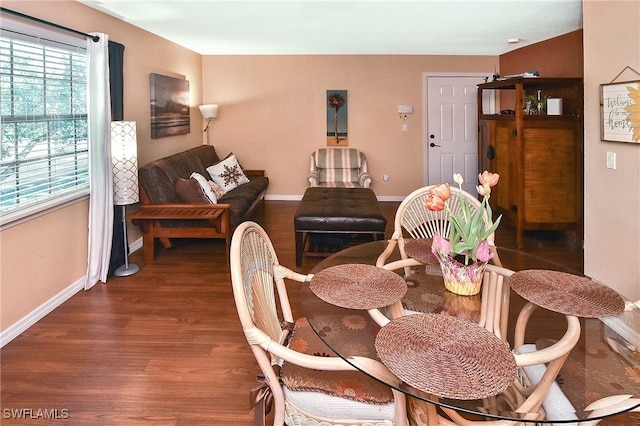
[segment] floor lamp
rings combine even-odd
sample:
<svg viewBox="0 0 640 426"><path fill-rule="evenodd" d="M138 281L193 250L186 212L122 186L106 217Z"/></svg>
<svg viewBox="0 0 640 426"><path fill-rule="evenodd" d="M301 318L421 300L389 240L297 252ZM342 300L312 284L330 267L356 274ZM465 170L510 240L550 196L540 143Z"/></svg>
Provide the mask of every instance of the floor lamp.
<svg viewBox="0 0 640 426"><path fill-rule="evenodd" d="M113 203L122 207L122 222L124 237L124 259L125 263L114 271L114 276L127 276L132 275L139 271L139 266L135 264L129 264L128 259L128 245L125 206L139 202L138 176L137 153L136 121L113 121L111 124L111 144L113 179L113 190L114 192Z"/></svg>
<svg viewBox="0 0 640 426"><path fill-rule="evenodd" d="M206 133L207 137L206 143L209 145L209 132L208 132L211 122L213 118L217 117L218 109L218 104L206 104L199 106L200 111L204 119L208 119L207 124L203 131Z"/></svg>

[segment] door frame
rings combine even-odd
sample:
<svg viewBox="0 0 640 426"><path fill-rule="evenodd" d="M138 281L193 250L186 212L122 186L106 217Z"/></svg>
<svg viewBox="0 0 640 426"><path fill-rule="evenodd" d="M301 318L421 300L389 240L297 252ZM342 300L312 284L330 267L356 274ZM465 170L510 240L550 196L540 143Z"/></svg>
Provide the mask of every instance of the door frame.
<svg viewBox="0 0 640 426"><path fill-rule="evenodd" d="M428 140L429 140L428 133L429 128L428 115L429 100L428 97L428 78L445 78L468 77L486 78L489 82L495 72L491 71L474 73L468 72L423 72L423 132L422 139L423 179L423 185L425 186L429 184L428 173L429 157ZM490 93L487 106L495 111L495 95L494 91L486 91Z"/></svg>

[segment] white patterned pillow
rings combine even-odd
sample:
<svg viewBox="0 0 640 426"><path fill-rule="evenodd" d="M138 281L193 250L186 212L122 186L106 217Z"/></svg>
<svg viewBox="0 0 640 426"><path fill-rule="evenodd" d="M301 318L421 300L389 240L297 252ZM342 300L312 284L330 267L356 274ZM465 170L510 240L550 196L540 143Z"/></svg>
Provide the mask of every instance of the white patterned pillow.
<svg viewBox="0 0 640 426"><path fill-rule="evenodd" d="M208 181L208 182L212 190L218 199L220 199L224 194L225 193L223 189L217 184L211 180Z"/></svg>
<svg viewBox="0 0 640 426"><path fill-rule="evenodd" d="M217 204L217 199L216 195L212 190L206 178L197 172L193 172L190 177L196 179L202 190L205 196L211 204Z"/></svg>
<svg viewBox="0 0 640 426"><path fill-rule="evenodd" d="M214 165L210 166L206 169L214 182L220 186L225 194L238 186L249 182L249 179L245 175L234 154L229 154L225 159Z"/></svg>

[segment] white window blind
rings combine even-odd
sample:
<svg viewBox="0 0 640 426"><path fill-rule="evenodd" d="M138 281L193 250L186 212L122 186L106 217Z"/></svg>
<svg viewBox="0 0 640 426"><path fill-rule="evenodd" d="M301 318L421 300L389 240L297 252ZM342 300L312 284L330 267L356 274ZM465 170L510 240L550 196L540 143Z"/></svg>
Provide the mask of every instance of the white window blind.
<svg viewBox="0 0 640 426"><path fill-rule="evenodd" d="M73 44L68 43L68 37L51 32L44 39L42 35L44 30L36 28L32 31L28 25L8 29L3 19L3 28L0 34L0 97L1 127L0 184L0 221L4 224L50 208L88 194L89 190L87 124L87 96L86 49L76 40Z"/></svg>

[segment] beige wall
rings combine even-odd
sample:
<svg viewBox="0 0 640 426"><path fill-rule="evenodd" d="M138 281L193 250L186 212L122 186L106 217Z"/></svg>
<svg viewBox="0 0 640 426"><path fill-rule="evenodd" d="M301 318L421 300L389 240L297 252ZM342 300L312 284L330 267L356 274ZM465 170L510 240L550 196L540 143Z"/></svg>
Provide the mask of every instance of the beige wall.
<svg viewBox="0 0 640 426"><path fill-rule="evenodd" d="M271 183L267 195L274 198L301 197L306 187L310 152L326 145L326 89L348 89L348 144L365 152L373 179L372 187L379 197L402 197L423 184L425 155L423 147L424 136L423 73L485 73L490 76L497 65L498 57L466 56L329 56L204 56L203 61L203 100L207 103L219 103L220 109L211 131L210 140L221 156L233 150L245 168L265 168ZM408 132L401 132L402 122L396 110L399 104L413 105L414 111L407 120ZM388 183L381 181L384 174L390 175Z"/></svg>
<svg viewBox="0 0 640 426"><path fill-rule="evenodd" d="M588 0L583 2L585 79L585 273L605 283L633 300L640 299L640 148L639 144L604 142L600 141L600 118L599 85L611 82L627 65L640 73L640 1L602 1ZM608 151L617 153L617 170L606 169L606 155ZM628 70L615 81L640 80L640 75Z"/></svg>
<svg viewBox="0 0 640 426"><path fill-rule="evenodd" d="M73 1L2 1L3 7L85 32L103 32L109 34L110 39L125 45L125 120L137 120L139 158L142 163L198 145L202 143L202 118L196 107L192 108L191 131L188 135L150 140L150 99L149 74L153 72L178 77L184 77L190 81L192 105L198 106L201 102L201 56L167 41ZM1 251L0 256L0 331L4 332L34 310L83 278L86 272L87 258L87 231L88 201L84 201L16 226L1 231L0 236Z"/></svg>

